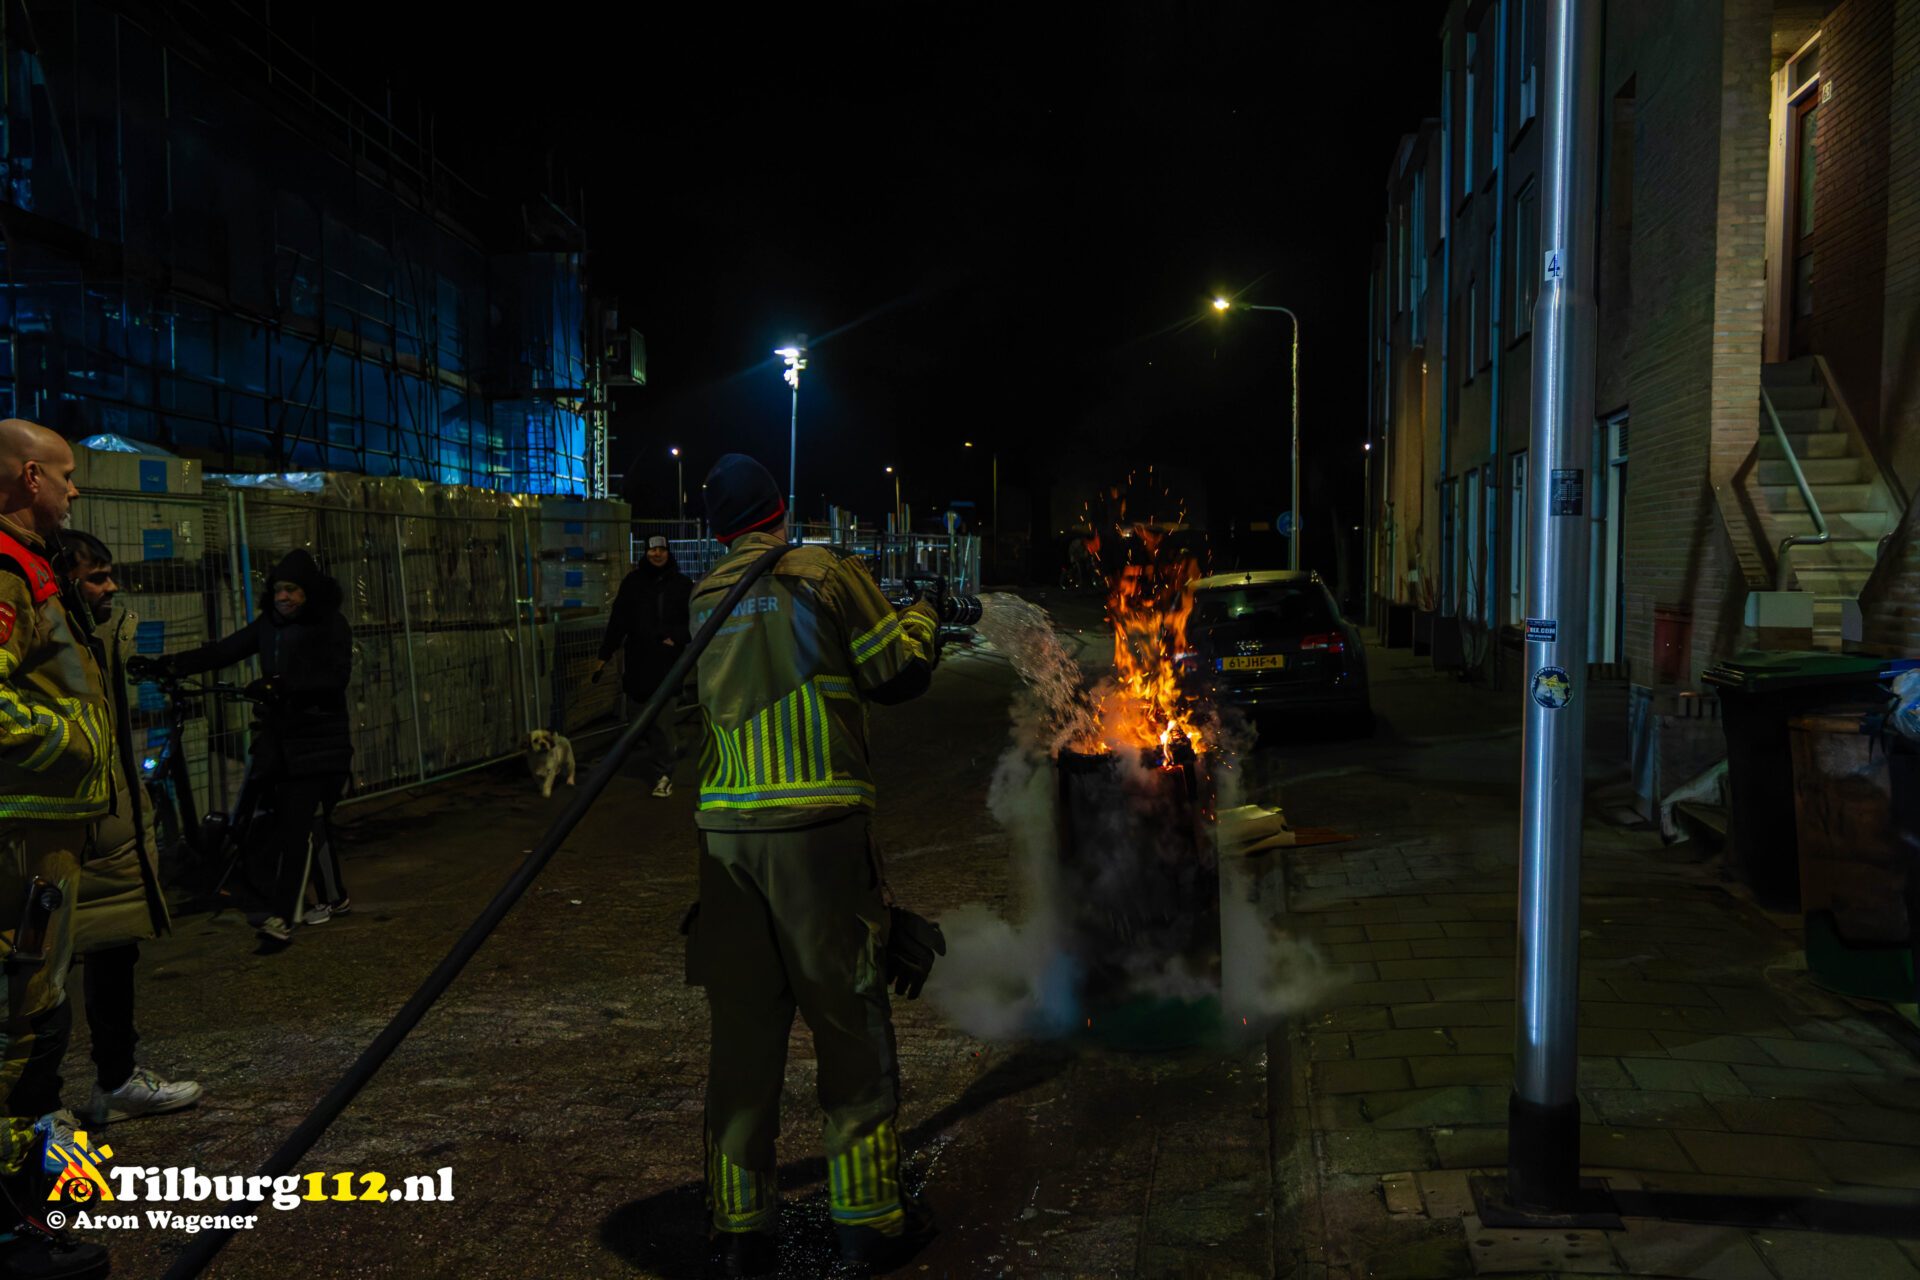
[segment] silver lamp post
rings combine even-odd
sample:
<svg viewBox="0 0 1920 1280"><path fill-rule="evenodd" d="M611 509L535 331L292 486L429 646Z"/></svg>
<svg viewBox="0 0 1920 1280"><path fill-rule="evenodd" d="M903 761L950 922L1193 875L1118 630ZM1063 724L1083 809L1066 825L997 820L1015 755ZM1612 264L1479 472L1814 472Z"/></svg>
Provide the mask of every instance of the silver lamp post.
<svg viewBox="0 0 1920 1280"><path fill-rule="evenodd" d="M1299 373L1300 323L1296 314L1286 307L1260 304L1235 303L1223 297L1216 297L1212 304L1217 312L1224 313L1236 306L1244 310L1285 313L1292 323L1290 388L1291 400L1291 486L1290 507L1292 530L1289 539L1289 568L1297 572L1301 567L1301 544L1304 524L1300 501L1300 426L1298 389Z"/></svg>
<svg viewBox="0 0 1920 1280"><path fill-rule="evenodd" d="M684 523L684 478L683 469L684 463L679 446L670 446L670 455L676 460L676 497L677 519Z"/></svg>
<svg viewBox="0 0 1920 1280"><path fill-rule="evenodd" d="M1514 1084L1509 1107L1508 1197L1521 1209L1567 1212L1579 1199L1580 1119L1577 1092L1577 1036L1590 514L1586 508L1595 398L1594 221L1602 32L1601 0L1551 0L1546 9L1541 187L1541 287L1534 310L1531 414L1529 508L1525 668L1530 671L1522 733L1522 811L1518 889Z"/></svg>
<svg viewBox="0 0 1920 1280"><path fill-rule="evenodd" d="M783 377L792 390L792 406L790 428L789 482L787 500L787 518L798 527L798 519L795 507L797 490L795 481L797 466L797 406L801 372L807 367L806 350L803 337L800 341L778 349L774 353L784 361Z"/></svg>

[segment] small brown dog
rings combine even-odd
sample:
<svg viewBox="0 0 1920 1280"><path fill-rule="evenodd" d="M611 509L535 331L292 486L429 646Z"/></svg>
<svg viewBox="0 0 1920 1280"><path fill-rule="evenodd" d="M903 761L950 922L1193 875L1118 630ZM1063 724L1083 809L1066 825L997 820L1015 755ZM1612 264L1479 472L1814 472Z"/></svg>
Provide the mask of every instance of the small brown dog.
<svg viewBox="0 0 1920 1280"><path fill-rule="evenodd" d="M525 749L526 759L531 775L540 782L542 797L550 797L555 783L563 773L567 785L575 785L575 755L570 740L565 736L552 730L540 729L528 735Z"/></svg>

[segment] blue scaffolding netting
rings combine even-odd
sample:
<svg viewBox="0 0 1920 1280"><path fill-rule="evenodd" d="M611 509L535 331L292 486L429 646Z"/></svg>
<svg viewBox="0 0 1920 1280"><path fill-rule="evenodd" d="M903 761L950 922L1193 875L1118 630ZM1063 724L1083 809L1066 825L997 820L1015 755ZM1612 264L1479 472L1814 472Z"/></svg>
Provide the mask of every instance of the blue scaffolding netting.
<svg viewBox="0 0 1920 1280"><path fill-rule="evenodd" d="M457 216L482 202L421 145L316 76L272 78L271 55L291 56L264 26L251 36L266 51L267 75L234 74L260 60L210 57L199 40L176 47L112 4L78 0L70 17L0 26L0 413L31 417L76 438L102 432L161 445L220 470L339 470L533 493L586 493L591 479L592 371L579 251L493 253Z"/></svg>

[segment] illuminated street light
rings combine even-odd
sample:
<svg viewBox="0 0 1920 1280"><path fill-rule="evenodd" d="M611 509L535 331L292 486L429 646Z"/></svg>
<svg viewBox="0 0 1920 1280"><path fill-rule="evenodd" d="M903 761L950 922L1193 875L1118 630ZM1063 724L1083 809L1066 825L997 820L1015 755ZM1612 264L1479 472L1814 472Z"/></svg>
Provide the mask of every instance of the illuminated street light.
<svg viewBox="0 0 1920 1280"><path fill-rule="evenodd" d="M792 390L792 404L790 432L789 482L787 500L788 520L798 522L795 507L797 456L797 406L801 372L807 367L805 340L804 334L797 342L775 350L774 354L784 361L783 378Z"/></svg>
<svg viewBox="0 0 1920 1280"><path fill-rule="evenodd" d="M900 492L900 474L891 464L884 467L886 473L893 476L894 480L895 512L895 533L901 533L905 531L901 528L903 522Z"/></svg>
<svg viewBox="0 0 1920 1280"><path fill-rule="evenodd" d="M1300 430L1298 389L1299 367L1299 320L1296 314L1286 307L1269 305L1240 303L1239 307L1244 310L1278 312L1287 315L1292 322L1291 366L1290 386L1292 405L1291 478L1290 512L1292 520L1292 529L1289 538L1289 567L1297 572L1301 567L1301 547L1304 522L1300 499ZM1224 297L1216 296L1212 303L1214 310L1223 314L1234 304Z"/></svg>
<svg viewBox="0 0 1920 1280"><path fill-rule="evenodd" d="M676 496L677 518L684 523L684 483L683 470L684 464L679 446L670 446L670 454L676 461Z"/></svg>

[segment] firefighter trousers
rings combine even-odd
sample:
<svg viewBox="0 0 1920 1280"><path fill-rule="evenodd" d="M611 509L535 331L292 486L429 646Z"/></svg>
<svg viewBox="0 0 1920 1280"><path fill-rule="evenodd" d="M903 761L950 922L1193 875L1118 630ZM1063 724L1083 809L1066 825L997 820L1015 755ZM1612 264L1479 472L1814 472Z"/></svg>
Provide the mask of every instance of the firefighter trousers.
<svg viewBox="0 0 1920 1280"><path fill-rule="evenodd" d="M717 1230L771 1230L776 1212L775 1147L789 1036L796 1008L805 1018L814 1042L832 1215L836 1222L896 1232L902 1220L897 1133L898 1075L895 1038L881 969L889 920L864 813L796 831L702 832L699 913L689 945L689 976L707 990L712 1032L706 1111L708 1198Z"/></svg>
<svg viewBox="0 0 1920 1280"><path fill-rule="evenodd" d="M65 1008L67 975L72 956L72 921L79 883L78 853L86 836L84 824L31 823L0 832L0 958L3 962L8 997L4 1024L0 1024L0 1176L18 1172L32 1147L34 1125L40 1116L58 1107L59 1074L71 1015ZM35 876L60 886L63 900L47 922L42 962L15 960L14 945L29 887Z"/></svg>

